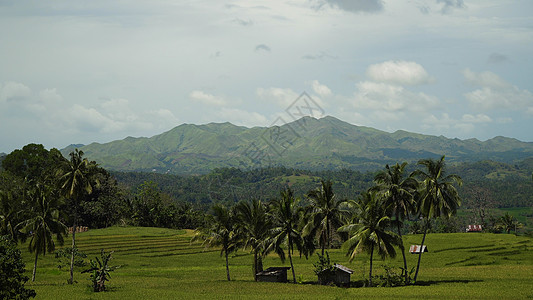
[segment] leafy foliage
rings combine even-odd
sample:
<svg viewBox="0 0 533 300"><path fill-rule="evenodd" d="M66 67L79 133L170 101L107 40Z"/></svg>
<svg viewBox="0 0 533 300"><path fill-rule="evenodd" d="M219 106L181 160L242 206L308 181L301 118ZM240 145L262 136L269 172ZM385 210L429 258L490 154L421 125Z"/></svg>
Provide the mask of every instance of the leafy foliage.
<svg viewBox="0 0 533 300"><path fill-rule="evenodd" d="M90 273L90 279L92 286L94 292L102 292L106 290L106 286L105 285L106 281L109 281L111 276L110 273L111 272L120 267L121 266L110 266L109 262L112 258L113 251L107 253L102 249L100 258L95 257L95 261L91 259L90 264L90 268L86 270L82 271L82 273Z"/></svg>
<svg viewBox="0 0 533 300"><path fill-rule="evenodd" d="M30 279L24 275L25 271L25 265L22 259L20 250L18 250L15 243L7 236L0 236L0 299L27 299L37 296L34 290L25 288L24 285Z"/></svg>

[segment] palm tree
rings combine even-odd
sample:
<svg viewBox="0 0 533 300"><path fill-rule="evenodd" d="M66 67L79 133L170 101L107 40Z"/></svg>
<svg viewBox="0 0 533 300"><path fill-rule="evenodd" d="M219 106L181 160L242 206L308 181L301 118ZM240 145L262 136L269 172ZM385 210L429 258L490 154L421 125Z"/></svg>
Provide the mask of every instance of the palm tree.
<svg viewBox="0 0 533 300"><path fill-rule="evenodd" d="M98 185L98 181L94 182L91 178L98 165L94 162L89 162L87 158L83 158L84 152L80 150L76 149L70 153L70 160L65 162L63 167L58 172L60 176L60 189L65 197L71 201L70 206L72 210L72 219L73 224L72 231L72 249L70 269L70 278L68 282L71 284L73 283L74 251L76 247L75 238L77 225L78 213L80 202L85 196L92 193L93 187L94 185Z"/></svg>
<svg viewBox="0 0 533 300"><path fill-rule="evenodd" d="M331 227L333 226L335 230L340 227L342 222L341 219L346 212L340 205L344 202L337 200L333 191L332 184L330 180L327 181L321 180L321 187L315 190L310 191L307 195L308 199L311 200L309 221L305 226L303 230L303 235L307 236L313 233L318 234L321 247L321 254L324 255L326 244L329 250L331 243Z"/></svg>
<svg viewBox="0 0 533 300"><path fill-rule="evenodd" d="M53 237L55 233L58 245L63 245L64 242L63 235L66 235L66 226L60 221L58 208L61 204L57 195L54 195L49 187L38 184L33 191L30 192L30 196L33 200L34 204L31 218L25 221L21 225L23 226L22 231L31 234L31 238L28 247L31 253L35 252L35 259L32 278L32 281L35 281L38 256L41 254L45 256L46 252L52 253L55 249L55 243Z"/></svg>
<svg viewBox="0 0 533 300"><path fill-rule="evenodd" d="M420 160L418 164L424 166L426 170L418 170L413 173L414 176L419 176L422 180L420 189L416 198L418 211L421 217L425 218L426 220L421 246L423 248L430 219L442 216L447 217L455 214L460 204L461 200L456 189L453 184L463 185L460 177L456 175L446 175L444 158L444 154L439 160L427 159ZM423 251L420 251L414 279L415 283L419 272L421 258Z"/></svg>
<svg viewBox="0 0 533 300"><path fill-rule="evenodd" d="M519 225L518 221L511 215L510 214L506 212L506 214L499 219L500 224L504 227L503 228L506 232L508 234L514 229L516 235L516 230Z"/></svg>
<svg viewBox="0 0 533 300"><path fill-rule="evenodd" d="M198 229L192 241L203 240L206 247L216 247L221 246L221 250L220 254L225 256L227 280L230 281L229 262L228 255L237 250L239 240L236 228L235 216L232 211L220 204L217 204L213 206L214 215L210 216L206 223L206 226Z"/></svg>
<svg viewBox="0 0 533 300"><path fill-rule="evenodd" d="M0 190L0 235L8 235L15 243L18 239L19 234L16 228L16 220L19 213L13 206L14 201L13 196L13 192L8 190Z"/></svg>
<svg viewBox="0 0 533 300"><path fill-rule="evenodd" d="M375 191L370 190L360 196L358 200L353 205L359 208L360 214L357 223L345 225L339 228L339 232L348 232L351 236L343 245L350 257L351 262L359 252L365 251L370 254L369 285L372 286L372 269L374 249L376 248L382 259L388 256L393 258L397 255L393 245L397 245L401 242L396 234L386 229L391 225L391 219L387 214L387 208L386 206Z"/></svg>
<svg viewBox="0 0 533 300"><path fill-rule="evenodd" d="M271 219L267 212L266 206L259 200L253 200L251 203L242 201L237 204L235 208L237 216L238 222L237 226L242 239L244 248L250 247L254 255L254 265L253 263L254 280L257 281L257 273L262 271L262 255L266 247L266 245L272 225Z"/></svg>
<svg viewBox="0 0 533 300"><path fill-rule="evenodd" d="M405 276L405 283L408 284L408 279L407 264L401 229L404 219L409 218L409 213L413 211L413 194L418 186L418 182L415 178L411 176L404 178L404 172L407 162L405 162L400 165L398 163L391 167L386 164L386 170L379 172L375 177L374 181L378 184L376 188L378 190L382 193L386 200L385 204L392 209L392 213L395 217L395 221L397 228L397 232L402 242L399 245L403 256L404 268L401 273Z"/></svg>
<svg viewBox="0 0 533 300"><path fill-rule="evenodd" d="M274 226L271 231L271 241L265 252L275 251L283 262L285 259L285 253L281 246L281 245L286 243L288 255L293 275L293 282L296 283L296 279L292 257L295 245L300 252L302 252L303 241L301 233L298 227L303 210L298 206L299 200L295 198L291 189L289 188L280 192L281 199L274 199L271 204L271 212L274 224Z"/></svg>

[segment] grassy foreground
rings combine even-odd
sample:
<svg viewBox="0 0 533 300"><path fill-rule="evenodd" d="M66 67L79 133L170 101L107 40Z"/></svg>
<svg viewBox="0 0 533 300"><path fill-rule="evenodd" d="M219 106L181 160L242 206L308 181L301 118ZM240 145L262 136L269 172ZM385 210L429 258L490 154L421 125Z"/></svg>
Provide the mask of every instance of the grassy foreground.
<svg viewBox="0 0 533 300"><path fill-rule="evenodd" d="M93 293L89 287L88 274L75 273L76 284L67 285L68 270L58 270L55 256L49 254L39 259L36 280L26 285L37 291L37 299L261 299L345 299L357 297L373 298L506 299L520 299L533 298L533 239L504 234L429 234L426 239L430 253L423 254L418 286L390 288L341 288L316 285L312 265L317 259L316 255L308 260L301 258L295 258L295 272L303 284L265 283L254 283L251 270L252 256L247 252L241 251L230 259L231 282L226 281L224 260L217 251L209 249L205 251L201 245L188 243L193 231L153 228L114 227L105 229L89 231L78 235L80 249L94 259L102 247L107 251L114 251L112 265L123 265L113 273L108 286L110 291L103 293ZM360 281L368 277L368 256L363 254L350 264L341 250L330 250L331 260L356 270L351 281ZM383 272L381 265L400 266L402 262L400 253L396 259L382 261L378 258L374 261L375 273L379 274ZM26 264L27 273L31 275L33 264L33 255L29 254L24 243L21 247ZM283 265L277 257L272 255L263 262L265 267ZM421 236L411 235L405 237L405 245L420 243ZM409 267L416 265L417 255L407 254Z"/></svg>

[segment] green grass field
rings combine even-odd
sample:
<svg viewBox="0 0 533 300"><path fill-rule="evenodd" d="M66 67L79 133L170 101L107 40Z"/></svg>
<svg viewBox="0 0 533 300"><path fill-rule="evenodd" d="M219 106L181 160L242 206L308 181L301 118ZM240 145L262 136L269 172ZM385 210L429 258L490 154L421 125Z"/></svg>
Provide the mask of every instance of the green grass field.
<svg viewBox="0 0 533 300"><path fill-rule="evenodd" d="M522 299L533 298L533 242L532 238L503 234L474 233L440 234L430 234L426 237L429 253L423 254L418 286L387 288L341 288L316 285L312 265L317 259L316 255L308 260L301 258L295 258L295 270L303 284L275 283L254 283L251 269L252 257L248 252L240 251L230 259L231 282L226 281L224 260L215 249L206 250L199 244L190 244L191 231L154 228L114 227L106 229L93 230L77 235L79 248L93 259L103 247L106 251L114 251L112 265L123 265L113 273L108 286L110 291L103 293L93 293L89 287L88 274L75 273L76 284L67 285L68 270L58 270L53 253L39 259L36 280L26 285L37 291L37 299L267 299L346 299L358 297L372 298L469 299ZM351 281L360 281L368 277L368 255L360 255L351 264L341 250L330 250L331 260L355 270ZM400 253L396 259L383 261L378 258L374 262L375 274L383 271L382 265L400 266L402 262ZM28 276L33 266L33 255L27 252L25 243L22 248ZM265 258L264 267L288 265L288 260L283 265L275 255ZM405 237L405 245L420 243L421 236L411 235ZM415 266L417 255L407 254L409 267Z"/></svg>

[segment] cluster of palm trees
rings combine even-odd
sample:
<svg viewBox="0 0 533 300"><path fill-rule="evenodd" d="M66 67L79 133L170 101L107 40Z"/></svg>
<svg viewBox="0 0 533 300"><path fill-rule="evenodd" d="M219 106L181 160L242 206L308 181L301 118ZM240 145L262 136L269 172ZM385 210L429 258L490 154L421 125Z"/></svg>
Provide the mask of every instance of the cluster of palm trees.
<svg viewBox="0 0 533 300"><path fill-rule="evenodd" d="M323 256L325 250L331 247L332 238L336 236L344 241L343 247L352 261L358 253L365 252L370 254L369 284L372 285L372 265L374 250L382 257L396 257L396 246L401 250L403 258L403 274L406 285L417 280L422 252L419 254L417 268L413 279L409 278L402 236L403 222L411 217L423 219L427 225L431 219L438 217L448 217L456 213L457 208L460 204L460 198L454 185L463 183L457 175L446 175L443 155L439 160L427 159L417 162L422 168L406 176L406 163L389 166L375 176L375 186L362 193L356 200L340 200L335 197L331 181L322 180L320 187L307 193L304 200L297 198L290 188L282 190L279 197L266 203L256 200L249 202L243 201L230 208L218 204L213 207L213 214L203 227L198 229L193 240L202 240L207 247L219 247L226 260L227 279L230 280L229 263L229 254L239 249L250 249L253 254L253 271L255 280L257 272L262 271L262 258L273 251L283 260L288 256L292 272L293 282L297 282L292 258L295 250L306 258L319 248ZM424 245L428 227L424 226L421 246Z"/></svg>
<svg viewBox="0 0 533 300"><path fill-rule="evenodd" d="M56 243L63 246L64 238L67 234L67 227L64 223L66 219L71 219L73 228L77 227L77 213L79 209L79 203L86 195L91 193L94 186L98 185L98 180L93 176L97 167L96 163L83 158L84 152L76 150L70 153L70 160L65 159L53 170L47 170L41 178L23 179L19 187L20 193L14 190L0 190L0 200L1 206L0 217L1 233L7 233L13 241L29 239L28 248L31 253L35 253L35 260L33 270L32 281L35 281L38 256L54 252ZM73 283L74 249L71 258L69 283ZM76 248L75 239L75 230L72 230L72 249ZM14 201L14 197L22 198Z"/></svg>

